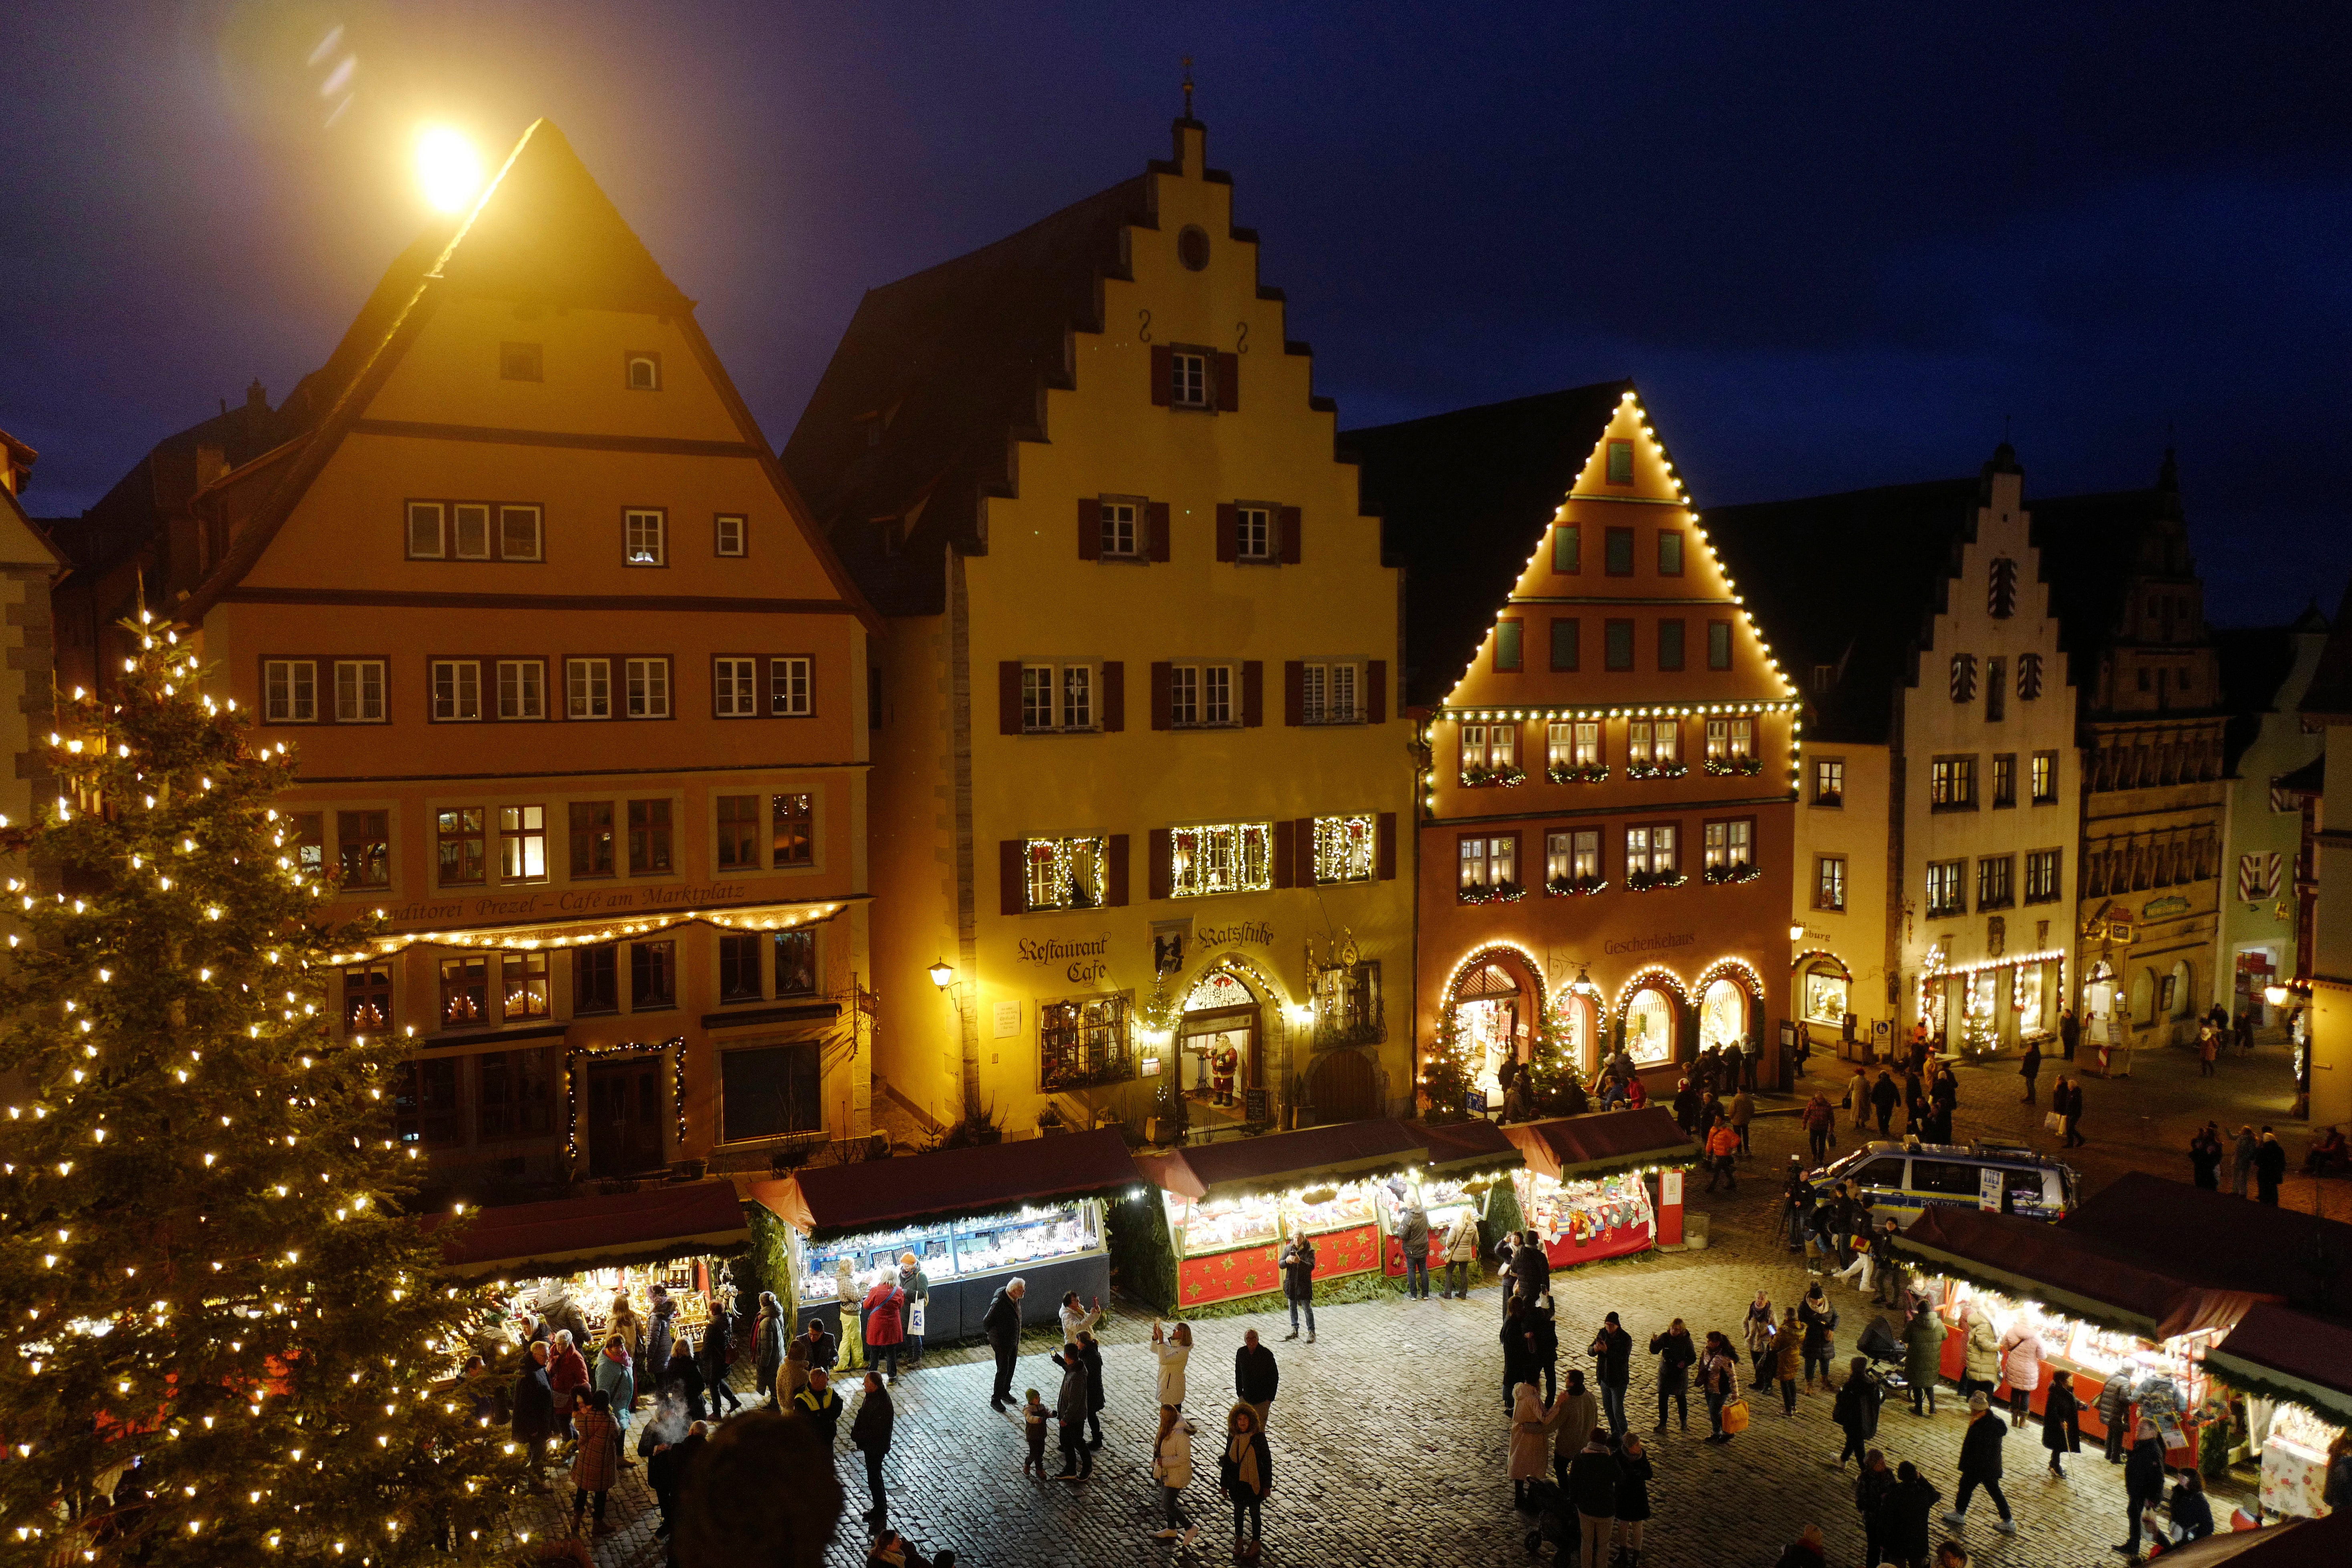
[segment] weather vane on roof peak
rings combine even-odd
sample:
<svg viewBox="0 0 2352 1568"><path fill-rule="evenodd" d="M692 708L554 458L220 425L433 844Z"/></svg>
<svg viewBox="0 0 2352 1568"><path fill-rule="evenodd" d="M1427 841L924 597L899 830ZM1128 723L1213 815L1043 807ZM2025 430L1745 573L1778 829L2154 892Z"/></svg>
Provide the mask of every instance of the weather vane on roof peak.
<svg viewBox="0 0 2352 1568"><path fill-rule="evenodd" d="M1192 74L1192 57L1187 55L1181 60L1183 70L1181 88L1184 100L1183 118L1188 120L1193 119L1193 99L1194 86Z"/></svg>

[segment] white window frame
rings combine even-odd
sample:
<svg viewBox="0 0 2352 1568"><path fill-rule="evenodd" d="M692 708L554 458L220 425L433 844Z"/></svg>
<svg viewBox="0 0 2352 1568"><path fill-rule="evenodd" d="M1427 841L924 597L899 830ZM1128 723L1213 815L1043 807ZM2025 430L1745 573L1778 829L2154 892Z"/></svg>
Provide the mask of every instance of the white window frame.
<svg viewBox="0 0 2352 1568"><path fill-rule="evenodd" d="M488 502L461 501L451 504L447 539L449 559L462 560L488 560L494 559L493 538L496 508ZM468 529L478 527L478 538L468 539Z"/></svg>
<svg viewBox="0 0 2352 1568"><path fill-rule="evenodd" d="M1236 561L1260 563L1275 560L1277 543L1276 508L1267 505L1243 503L1235 506L1234 554Z"/></svg>
<svg viewBox="0 0 2352 1568"><path fill-rule="evenodd" d="M759 716L758 658L740 655L715 655L712 660L713 709L715 716L722 718L746 718Z"/></svg>
<svg viewBox="0 0 2352 1568"><path fill-rule="evenodd" d="M481 661L467 659L436 659L429 663L432 718L436 722L478 722L481 717Z"/></svg>
<svg viewBox="0 0 2352 1568"><path fill-rule="evenodd" d="M624 660L625 715L627 719L666 719L671 717L671 663L667 656L637 656Z"/></svg>
<svg viewBox="0 0 2352 1568"><path fill-rule="evenodd" d="M1360 661L1313 661L1302 664L1301 721L1307 725L1349 725L1366 721L1363 670Z"/></svg>
<svg viewBox="0 0 2352 1568"><path fill-rule="evenodd" d="M773 716L810 716L813 713L813 658L803 655L773 657L770 662L769 713Z"/></svg>
<svg viewBox="0 0 2352 1568"><path fill-rule="evenodd" d="M1704 824L1704 864L1706 870L1754 864L1753 825L1749 819L1707 820Z"/></svg>
<svg viewBox="0 0 2352 1568"><path fill-rule="evenodd" d="M1352 813L1313 818L1313 874L1318 885L1375 881L1378 872L1378 818L1372 813Z"/></svg>
<svg viewBox="0 0 2352 1568"><path fill-rule="evenodd" d="M1831 912L1843 912L1846 906L1846 857L1843 855L1818 855L1816 859L1812 908Z"/></svg>
<svg viewBox="0 0 2352 1568"><path fill-rule="evenodd" d="M613 717L611 661L608 657L577 656L565 659L566 718L582 721L607 720Z"/></svg>
<svg viewBox="0 0 2352 1568"><path fill-rule="evenodd" d="M1233 893L1265 891L1273 887L1273 824L1269 821L1183 825L1170 830L1170 896L1175 898L1211 896Z"/></svg>
<svg viewBox="0 0 2352 1568"><path fill-rule="evenodd" d="M1639 872L1653 874L1672 874L1679 869L1677 826L1672 823L1647 823L1626 826L1625 831L1625 870L1628 877Z"/></svg>
<svg viewBox="0 0 2352 1568"><path fill-rule="evenodd" d="M411 500L406 505L405 535L405 554L409 559L447 559L446 509L444 504L436 501ZM431 549L419 549L418 524L429 517L431 531Z"/></svg>
<svg viewBox="0 0 2352 1568"><path fill-rule="evenodd" d="M1212 406L1210 355L1205 351L1178 349L1171 352L1171 384L1168 390L1171 408L1205 409Z"/></svg>
<svg viewBox="0 0 2352 1568"><path fill-rule="evenodd" d="M625 352L625 390L659 392L662 388L661 362L657 355L645 351ZM641 382L636 374L640 366L646 371L646 378Z"/></svg>
<svg viewBox="0 0 2352 1568"><path fill-rule="evenodd" d="M317 664L313 660L282 659L263 661L264 722L280 724L309 724L317 722Z"/></svg>
<svg viewBox="0 0 2352 1568"><path fill-rule="evenodd" d="M718 514L714 520L714 554L721 558L742 558L748 556L748 517L742 514Z"/></svg>
<svg viewBox="0 0 2352 1568"><path fill-rule="evenodd" d="M1023 663L1023 733L1040 734L1092 732L1100 727L1100 694L1096 664L1090 661L1037 661Z"/></svg>
<svg viewBox="0 0 2352 1568"><path fill-rule="evenodd" d="M1931 919L1967 914L1967 860L1928 862L1926 868L1927 915Z"/></svg>
<svg viewBox="0 0 2352 1568"><path fill-rule="evenodd" d="M1108 893L1108 840L1100 836L1075 836L1056 839L1032 838L1024 841L1024 908L1029 912L1101 907ZM1077 877L1092 902L1082 905L1072 899L1066 880L1052 875L1059 863Z"/></svg>
<svg viewBox="0 0 2352 1568"><path fill-rule="evenodd" d="M1147 506L1143 501L1129 497L1103 497L1098 501L1099 533L1098 554L1102 559L1140 559L1148 546Z"/></svg>
<svg viewBox="0 0 2352 1568"><path fill-rule="evenodd" d="M386 663L381 659L335 660L332 666L335 719L338 724L386 723Z"/></svg>
<svg viewBox="0 0 2352 1568"><path fill-rule="evenodd" d="M499 718L502 721L544 720L546 715L544 660L533 659L497 660L494 672Z"/></svg>
<svg viewBox="0 0 2352 1568"><path fill-rule="evenodd" d="M496 507L496 548L499 559L511 561L539 562L544 559L544 516L542 507L535 505L500 503ZM530 544L527 552L509 549L508 521L514 516L527 516L530 523Z"/></svg>
<svg viewBox="0 0 2352 1568"><path fill-rule="evenodd" d="M632 507L624 509L624 565L627 567L659 568L667 565L667 512L660 508Z"/></svg>

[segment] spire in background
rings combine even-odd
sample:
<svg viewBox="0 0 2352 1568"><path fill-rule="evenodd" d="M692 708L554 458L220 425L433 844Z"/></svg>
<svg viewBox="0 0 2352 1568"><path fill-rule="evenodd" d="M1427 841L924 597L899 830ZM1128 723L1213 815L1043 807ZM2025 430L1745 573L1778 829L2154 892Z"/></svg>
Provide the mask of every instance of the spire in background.
<svg viewBox="0 0 2352 1568"><path fill-rule="evenodd" d="M1183 75L1181 84L1183 99L1183 119L1188 121L1193 119L1193 99L1194 85L1192 75L1192 57L1182 57Z"/></svg>

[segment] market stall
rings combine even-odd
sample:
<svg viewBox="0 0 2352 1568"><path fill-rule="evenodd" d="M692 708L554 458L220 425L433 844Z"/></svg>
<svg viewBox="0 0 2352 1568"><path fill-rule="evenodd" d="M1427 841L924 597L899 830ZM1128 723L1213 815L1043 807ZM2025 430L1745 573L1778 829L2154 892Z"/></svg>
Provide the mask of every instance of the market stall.
<svg viewBox="0 0 2352 1568"><path fill-rule="evenodd" d="M1698 1152L1667 1110L1651 1107L1633 1112L1612 1112L1506 1125L1501 1132L1523 1154L1524 1166L1514 1176L1521 1213L1542 1239L1547 1258L1554 1269L1634 1253L1682 1241L1682 1167ZM1654 1194L1647 1178L1654 1173L1659 1181Z"/></svg>
<svg viewBox="0 0 2352 1568"><path fill-rule="evenodd" d="M1429 1257L1433 1270L1444 1265L1444 1237L1465 1214L1484 1221L1489 1216L1491 1192L1524 1160L1518 1149L1494 1122L1475 1118L1442 1125L1410 1120L1402 1124L1427 1151L1426 1164L1408 1176L1391 1177L1387 1198L1379 1205L1382 1228L1382 1267L1387 1277L1402 1278L1407 1270L1399 1229L1408 1195L1420 1201L1431 1236Z"/></svg>
<svg viewBox="0 0 2352 1568"><path fill-rule="evenodd" d="M749 1233L740 1202L730 1182L705 1182L485 1209L475 1212L443 1247L445 1261L455 1275L499 1280L507 1325L520 1343L539 1324L572 1328L586 1351L606 1334L618 1298L626 1297L641 1323L651 1323L654 1286L661 1285L675 1306L673 1333L698 1343L715 1312L739 1311L729 1260L748 1248ZM447 1227L444 1216L427 1216L423 1222L428 1232Z"/></svg>
<svg viewBox="0 0 2352 1568"><path fill-rule="evenodd" d="M2320 1517L2328 1511L2321 1499L2330 1448L2352 1420L2352 1322L2266 1303L2252 1306L2228 1336L2210 1352L2208 1360L2218 1375L2246 1393L2269 1419L2254 1419L2251 1435L2260 1448L2261 1500L2267 1511L2292 1516Z"/></svg>
<svg viewBox="0 0 2352 1568"><path fill-rule="evenodd" d="M1384 1183L1427 1165L1429 1149L1398 1120L1376 1119L1188 1146L1138 1157L1137 1165L1159 1186L1177 1266L1177 1306L1189 1307L1279 1290L1279 1260L1287 1239L1303 1234L1314 1239L1318 1281L1379 1270L1382 1266L1383 1204L1396 1200Z"/></svg>
<svg viewBox="0 0 2352 1568"><path fill-rule="evenodd" d="M837 1333L845 1290L859 1298L885 1269L895 1274L904 1253L915 1252L929 1282L922 1332L929 1340L976 1337L996 1289L1016 1276L1024 1280L1024 1322L1051 1322L1063 1294L1075 1289L1088 1301L1109 1295L1105 1202L1139 1186L1139 1174L1118 1129L1104 1129L856 1164L803 1169L788 1177L751 1183L751 1195L787 1225L797 1325L819 1316Z"/></svg>

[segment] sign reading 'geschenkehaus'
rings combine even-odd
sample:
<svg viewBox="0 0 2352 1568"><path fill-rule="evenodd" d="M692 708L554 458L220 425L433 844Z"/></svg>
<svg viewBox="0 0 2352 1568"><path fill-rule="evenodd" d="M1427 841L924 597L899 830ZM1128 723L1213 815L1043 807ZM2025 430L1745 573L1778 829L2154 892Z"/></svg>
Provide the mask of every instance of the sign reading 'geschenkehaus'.
<svg viewBox="0 0 2352 1568"><path fill-rule="evenodd" d="M745 902L754 895L745 883L716 883L553 890L410 903L389 910L389 919L397 924L459 924L475 921L523 922L601 915L621 916L713 907Z"/></svg>

